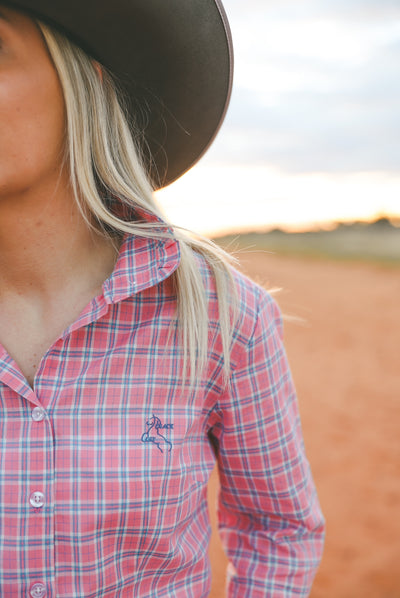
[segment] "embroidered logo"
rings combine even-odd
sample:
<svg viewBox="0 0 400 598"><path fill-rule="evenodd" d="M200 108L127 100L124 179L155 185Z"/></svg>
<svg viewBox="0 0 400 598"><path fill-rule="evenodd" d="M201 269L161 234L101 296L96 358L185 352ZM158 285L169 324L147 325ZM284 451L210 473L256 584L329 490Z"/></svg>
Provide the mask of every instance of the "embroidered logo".
<svg viewBox="0 0 400 598"><path fill-rule="evenodd" d="M164 435L163 430L173 430L173 424L162 424L161 420L153 414L153 415L150 419L146 421L147 430L142 434L141 441L145 443L151 443L157 446L158 450L163 453L164 452L163 448L170 452L172 448L172 444Z"/></svg>

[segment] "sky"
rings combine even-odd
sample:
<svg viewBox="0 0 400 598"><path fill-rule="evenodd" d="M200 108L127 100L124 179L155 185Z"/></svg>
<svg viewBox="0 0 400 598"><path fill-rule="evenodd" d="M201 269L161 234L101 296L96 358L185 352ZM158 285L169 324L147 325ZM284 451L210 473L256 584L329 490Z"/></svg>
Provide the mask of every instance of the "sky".
<svg viewBox="0 0 400 598"><path fill-rule="evenodd" d="M224 5L229 17L234 41L235 65L234 85L230 107L217 139L199 163L179 180L157 194L161 206L173 223L207 234L222 232L280 227L292 230L325 227L338 220L372 219L384 215L400 215L400 0L273 0L225 0Z"/></svg>

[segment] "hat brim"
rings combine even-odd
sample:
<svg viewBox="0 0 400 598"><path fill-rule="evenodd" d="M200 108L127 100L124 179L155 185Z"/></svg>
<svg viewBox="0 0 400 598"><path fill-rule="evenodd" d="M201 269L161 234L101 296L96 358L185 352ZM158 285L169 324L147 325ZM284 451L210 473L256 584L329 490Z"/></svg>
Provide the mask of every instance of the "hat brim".
<svg viewBox="0 0 400 598"><path fill-rule="evenodd" d="M157 189L170 184L197 162L211 144L225 116L232 88L233 66L232 40L226 16L220 0L118 0L7 0L5 3L30 13L59 28L116 76L126 92L132 117L143 130L146 147L144 151L149 175Z"/></svg>

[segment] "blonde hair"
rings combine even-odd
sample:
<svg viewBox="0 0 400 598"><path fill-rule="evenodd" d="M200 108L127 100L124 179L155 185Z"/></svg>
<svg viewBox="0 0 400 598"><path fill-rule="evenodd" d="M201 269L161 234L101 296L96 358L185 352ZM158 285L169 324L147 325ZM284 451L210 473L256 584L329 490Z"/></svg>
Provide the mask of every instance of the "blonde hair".
<svg viewBox="0 0 400 598"><path fill-rule="evenodd" d="M65 160L69 169L72 188L82 214L91 227L95 221L97 227L106 234L125 233L150 238L172 237L179 241L181 254L180 264L173 275L177 298L177 316L183 352L183 373L189 368L191 385L199 379L207 361L208 329L208 310L206 289L196 261L195 252L202 254L210 266L215 278L218 297L219 319L223 350L225 381L228 377L231 336L231 319L235 313L235 306L231 271L228 264L233 259L210 241L202 237L191 234L179 227L173 227L160 211L154 199L152 186L141 158L138 146L141 138L140 130L133 135L114 79L102 66L100 76L95 62L81 49L60 33L39 22L39 26L60 79L66 108L66 121L67 136ZM130 220L122 216L139 208L157 217L162 223ZM122 210L121 216L115 210L116 201Z"/></svg>

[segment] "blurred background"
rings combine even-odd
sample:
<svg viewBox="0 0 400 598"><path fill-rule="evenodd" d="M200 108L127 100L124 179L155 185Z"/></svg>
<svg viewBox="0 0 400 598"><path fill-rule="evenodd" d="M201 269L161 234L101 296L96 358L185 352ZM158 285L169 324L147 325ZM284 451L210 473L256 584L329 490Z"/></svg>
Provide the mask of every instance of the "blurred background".
<svg viewBox="0 0 400 598"><path fill-rule="evenodd" d="M400 123L400 3L396 0L249 0L224 0L234 37L235 56L235 78L231 104L224 125L212 147L198 165L177 182L159 194L160 201L174 222L210 234L279 225L287 229L306 229L338 220L373 219L383 216L400 216L400 145L399 141Z"/></svg>
<svg viewBox="0 0 400 598"><path fill-rule="evenodd" d="M236 61L234 90L228 115L215 143L198 165L173 185L158 193L158 200L173 223L207 234L236 254L243 270L266 288L281 288L276 298L285 315L285 342L298 393L306 447L327 522L327 537L324 557L311 594L312 598L400 598L400 516L400 445L399 440L400 332L400 1L394 0L224 0L234 39ZM226 561L217 537L215 507L219 481L214 473L209 489L214 534L211 549L213 569L212 598L223 598Z"/></svg>

